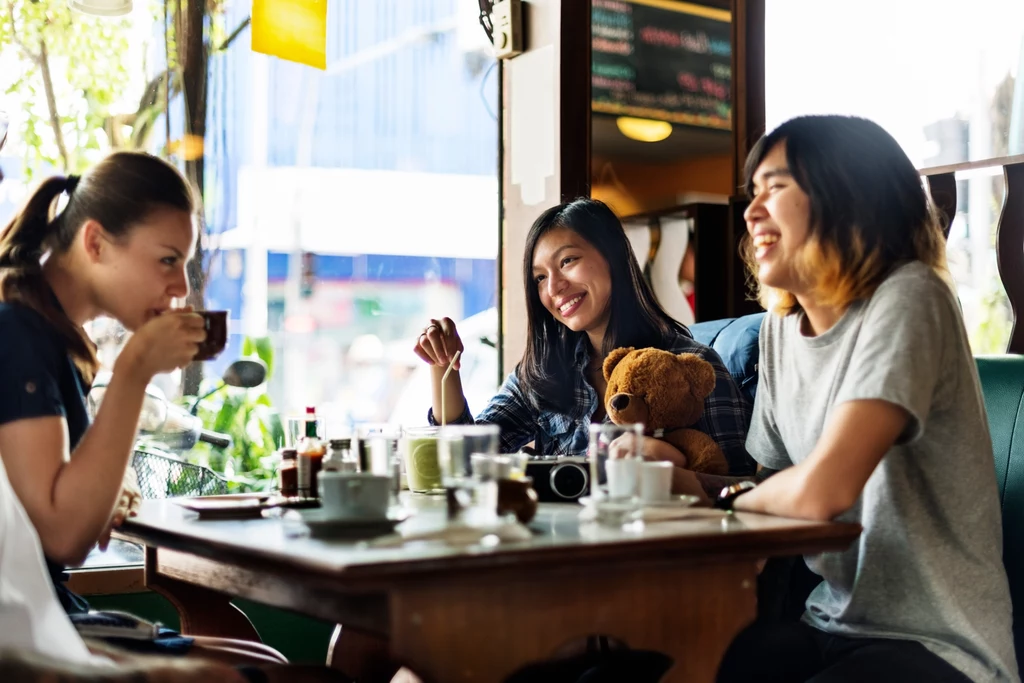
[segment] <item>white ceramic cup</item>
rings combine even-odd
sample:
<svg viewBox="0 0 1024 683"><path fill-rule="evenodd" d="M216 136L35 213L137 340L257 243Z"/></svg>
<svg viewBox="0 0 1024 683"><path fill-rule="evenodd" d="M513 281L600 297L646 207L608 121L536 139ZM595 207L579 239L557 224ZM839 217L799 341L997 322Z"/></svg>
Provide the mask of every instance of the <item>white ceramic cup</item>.
<svg viewBox="0 0 1024 683"><path fill-rule="evenodd" d="M645 502L651 503L664 502L670 500L673 469L672 463L665 461L651 461L641 463L640 474L640 497Z"/></svg>
<svg viewBox="0 0 1024 683"><path fill-rule="evenodd" d="M390 501L392 480L391 476L366 473L338 472L327 472L321 471L318 475L318 485L323 513L327 518L340 519L376 520L386 518Z"/></svg>
<svg viewBox="0 0 1024 683"><path fill-rule="evenodd" d="M642 461L638 458L619 458L617 459L608 459L605 464L609 496L613 498L626 498L636 496L638 492L640 468Z"/></svg>

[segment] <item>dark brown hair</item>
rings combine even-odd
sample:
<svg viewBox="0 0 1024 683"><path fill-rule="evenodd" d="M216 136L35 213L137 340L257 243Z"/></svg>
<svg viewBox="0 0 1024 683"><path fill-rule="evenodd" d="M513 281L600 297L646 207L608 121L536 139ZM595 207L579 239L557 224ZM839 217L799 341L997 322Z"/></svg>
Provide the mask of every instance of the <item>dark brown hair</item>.
<svg viewBox="0 0 1024 683"><path fill-rule="evenodd" d="M194 208L193 192L184 177L170 164L154 156L135 152L117 152L110 155L82 176L52 177L42 182L22 208L0 234L0 301L21 303L34 309L56 328L66 341L70 355L81 372L90 381L99 367L94 346L81 327L60 310L43 275L41 260L44 254L58 255L67 252L83 224L90 219L96 221L114 238L126 237L132 229L159 208L172 208L191 213ZM59 214L54 215L56 199L63 193L68 193L68 202Z"/></svg>

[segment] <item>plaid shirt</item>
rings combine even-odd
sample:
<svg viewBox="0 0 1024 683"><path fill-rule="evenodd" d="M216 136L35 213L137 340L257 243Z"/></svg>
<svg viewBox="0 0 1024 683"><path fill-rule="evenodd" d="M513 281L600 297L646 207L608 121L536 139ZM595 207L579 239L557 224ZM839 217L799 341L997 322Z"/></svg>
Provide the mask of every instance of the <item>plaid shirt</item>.
<svg viewBox="0 0 1024 683"><path fill-rule="evenodd" d="M596 391L587 380L585 372L590 359L586 336L580 339L575 351L575 371L573 375L575 404L570 414L551 410L537 410L527 395L514 372L508 376L500 391L474 420L467 405L460 417L452 423L471 424L491 423L501 426L501 452L515 452L532 441L539 454L586 455L589 437L588 429L599 402ZM714 365L717 378L715 389L705 400L703 413L695 428L711 436L723 450L733 475L745 475L754 473L755 464L744 448L753 407L742 395L734 379L726 368L717 352L687 336L679 335L669 350L673 353L694 353ZM432 412L427 415L432 425L436 424Z"/></svg>

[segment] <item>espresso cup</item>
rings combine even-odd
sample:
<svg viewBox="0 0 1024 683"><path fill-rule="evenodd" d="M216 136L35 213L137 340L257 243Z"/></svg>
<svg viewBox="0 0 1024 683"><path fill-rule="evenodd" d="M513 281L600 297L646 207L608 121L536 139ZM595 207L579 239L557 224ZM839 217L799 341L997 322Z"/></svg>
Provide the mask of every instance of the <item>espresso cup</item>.
<svg viewBox="0 0 1024 683"><path fill-rule="evenodd" d="M196 311L204 320L204 325L206 332L206 339L199 344L199 348L194 361L205 361L215 359L226 347L228 332L228 311Z"/></svg>
<svg viewBox="0 0 1024 683"><path fill-rule="evenodd" d="M380 520L386 518L390 502L392 478L386 475L363 473L327 471L318 474L318 486L322 511L326 518L342 520Z"/></svg>

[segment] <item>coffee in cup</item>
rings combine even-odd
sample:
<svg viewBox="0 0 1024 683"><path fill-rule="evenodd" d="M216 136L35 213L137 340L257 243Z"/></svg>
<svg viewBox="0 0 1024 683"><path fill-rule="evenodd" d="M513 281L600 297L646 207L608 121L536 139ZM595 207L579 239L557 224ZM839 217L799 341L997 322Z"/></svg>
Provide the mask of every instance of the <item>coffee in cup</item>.
<svg viewBox="0 0 1024 683"><path fill-rule="evenodd" d="M215 359L226 347L228 332L228 311L196 311L204 320L204 325L206 332L206 339L199 344L199 349L193 361L205 361Z"/></svg>
<svg viewBox="0 0 1024 683"><path fill-rule="evenodd" d="M525 524L532 520L538 509L538 497L532 486L532 478L514 479L504 478L497 480L497 514L502 515L508 513L514 514L520 523Z"/></svg>

